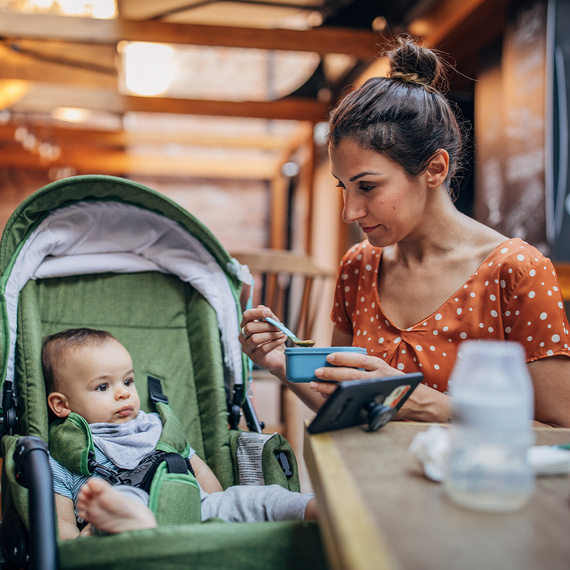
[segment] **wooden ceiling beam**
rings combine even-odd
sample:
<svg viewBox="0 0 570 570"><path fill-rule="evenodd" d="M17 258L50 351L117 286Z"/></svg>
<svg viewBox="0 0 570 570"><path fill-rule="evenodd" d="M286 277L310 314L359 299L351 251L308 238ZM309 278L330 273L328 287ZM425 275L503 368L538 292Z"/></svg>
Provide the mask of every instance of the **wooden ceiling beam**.
<svg viewBox="0 0 570 570"><path fill-rule="evenodd" d="M427 43L449 53L459 68L466 66L470 68L477 64L480 49L500 36L505 26L507 7L516 0L441 0L430 13L419 18L410 24L409 29L411 33L422 36Z"/></svg>
<svg viewBox="0 0 570 570"><path fill-rule="evenodd" d="M165 130L155 131L143 131L107 130L57 126L52 124L37 124L26 122L25 126L37 137L52 143L64 145L75 145L109 147L126 147L132 145L146 144L153 145L180 145L211 148L244 149L275 151L287 153L298 146L300 140L305 136L303 128L289 135L266 134L264 133L235 135L207 134L192 132L181 132ZM17 125L13 124L0 125L0 141L7 142L14 142Z"/></svg>
<svg viewBox="0 0 570 570"><path fill-rule="evenodd" d="M188 178L261 180L272 180L278 171L281 160L281 155L272 160L267 158L239 159L228 158L216 159L202 157L194 158L187 156L171 156L164 154L137 153L114 150L67 146L62 148L60 157L51 161L42 160L37 154L26 151L15 145L1 145L0 150L0 168L13 168L25 170L45 170L55 167L73 167L79 174L90 173L117 175L163 176L167 177Z"/></svg>
<svg viewBox="0 0 570 570"><path fill-rule="evenodd" d="M242 117L281 120L289 120L308 121L314 123L327 120L329 103L306 98L285 98L273 101L219 101L154 97L141 97L119 94L115 91L103 89L85 89L69 86L36 83L31 85L29 91L11 108L17 112L51 112L54 107L76 107L121 114L128 111L230 117Z"/></svg>
<svg viewBox="0 0 570 570"><path fill-rule="evenodd" d="M87 62L71 58L67 60L54 58L52 61L48 55L43 60L28 52L15 51L0 44L0 79L11 79L42 82L48 80L52 83L90 87L117 88L118 80L118 72L111 66L115 63L109 57L99 60L108 62L107 67L101 64L98 69L94 66L90 67Z"/></svg>
<svg viewBox="0 0 570 570"><path fill-rule="evenodd" d="M29 88L28 82L15 79L0 79L0 110L8 108L24 96Z"/></svg>
<svg viewBox="0 0 570 570"><path fill-rule="evenodd" d="M378 52L378 43L383 41L383 36L375 32L345 28L322 27L309 30L271 29L167 23L159 21L111 20L44 15L32 15L12 12L3 12L0 21L0 37L11 38L30 38L38 40L57 40L69 42L117 45L121 40L192 45L316 52L323 55L335 53L352 55L363 59L374 58Z"/></svg>

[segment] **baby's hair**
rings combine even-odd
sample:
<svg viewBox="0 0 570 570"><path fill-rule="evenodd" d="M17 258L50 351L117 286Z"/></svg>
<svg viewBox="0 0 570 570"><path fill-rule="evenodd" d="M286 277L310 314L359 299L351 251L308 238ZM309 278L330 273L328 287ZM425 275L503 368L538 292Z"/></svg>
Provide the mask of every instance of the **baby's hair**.
<svg viewBox="0 0 570 570"><path fill-rule="evenodd" d="M410 177L416 177L424 172L433 156L440 150L445 149L449 155L449 173L446 181L447 189L460 166L463 144L463 135L454 111L442 91L447 82L446 71L447 65L436 51L420 45L406 34L396 39L396 45L385 54L390 62L388 77L373 77L346 96L331 113L329 124L329 144L334 147L344 139L351 138L366 148L383 153L404 168Z"/></svg>
<svg viewBox="0 0 570 570"><path fill-rule="evenodd" d="M66 353L70 350L86 346L101 346L106 344L111 341L119 342L112 334L106 331L87 328L76 328L62 331L45 337L42 344L42 367L46 388L46 393L49 394L56 390L58 378L58 372L64 364L64 358Z"/></svg>

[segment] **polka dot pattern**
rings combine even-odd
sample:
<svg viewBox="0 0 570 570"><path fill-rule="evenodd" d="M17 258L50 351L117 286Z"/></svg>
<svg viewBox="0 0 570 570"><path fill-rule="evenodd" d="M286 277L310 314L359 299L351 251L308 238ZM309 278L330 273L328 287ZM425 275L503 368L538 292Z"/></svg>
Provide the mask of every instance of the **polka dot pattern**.
<svg viewBox="0 0 570 570"><path fill-rule="evenodd" d="M448 391L448 380L455 362L458 344L465 339L511 340L523 343L528 362L554 355L570 355L570 331L555 272L551 262L535 248L519 239L510 239L498 246L463 286L432 314L407 329L398 329L383 312L377 289L381 249L372 247L367 240L351 248L344 257L339 274L331 318L338 329L353 336L354 345L365 347L369 353L382 358L393 367L404 372L422 371L426 384L442 392Z"/></svg>

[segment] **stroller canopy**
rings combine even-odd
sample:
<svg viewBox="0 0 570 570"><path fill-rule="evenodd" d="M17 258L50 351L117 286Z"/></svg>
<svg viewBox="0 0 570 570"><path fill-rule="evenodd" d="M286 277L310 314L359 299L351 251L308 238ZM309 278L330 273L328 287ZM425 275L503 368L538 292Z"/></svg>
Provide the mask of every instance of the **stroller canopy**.
<svg viewBox="0 0 570 570"><path fill-rule="evenodd" d="M2 380L13 381L19 293L30 279L101 273L129 273L152 271L172 274L189 283L202 294L215 311L222 344L226 380L226 392L230 395L236 385L243 384L247 377L247 364L237 337L241 315L239 297L243 283L251 284L252 279L248 269L231 257L214 236L202 223L184 209L161 194L135 182L115 177L90 175L68 178L49 185L33 194L18 207L6 225L0 246L0 309L4 331L0 345Z"/></svg>

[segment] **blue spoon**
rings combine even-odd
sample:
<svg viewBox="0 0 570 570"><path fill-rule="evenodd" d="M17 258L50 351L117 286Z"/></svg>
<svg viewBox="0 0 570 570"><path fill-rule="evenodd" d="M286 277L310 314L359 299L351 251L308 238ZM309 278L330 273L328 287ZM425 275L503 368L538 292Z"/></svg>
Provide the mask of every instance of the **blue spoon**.
<svg viewBox="0 0 570 570"><path fill-rule="evenodd" d="M265 317L264 320L268 322L274 326L287 335L292 342L296 345L300 347L312 347L316 342L312 340L302 340L297 337L294 333L287 328L281 323L270 317Z"/></svg>

